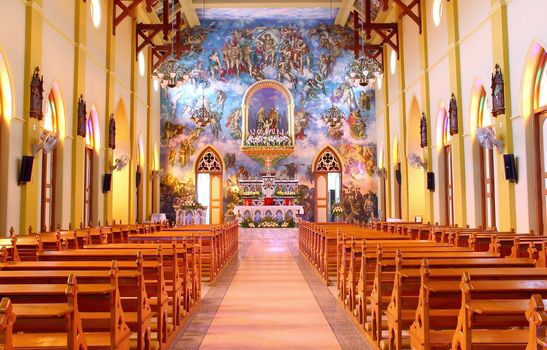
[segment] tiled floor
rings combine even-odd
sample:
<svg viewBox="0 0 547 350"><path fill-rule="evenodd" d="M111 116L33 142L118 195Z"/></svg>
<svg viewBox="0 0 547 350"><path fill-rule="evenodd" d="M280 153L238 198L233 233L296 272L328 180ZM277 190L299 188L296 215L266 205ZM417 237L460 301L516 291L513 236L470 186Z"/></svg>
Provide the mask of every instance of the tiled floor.
<svg viewBox="0 0 547 350"><path fill-rule="evenodd" d="M239 261L234 260L205 297L200 310L184 332L173 344L172 349L367 349L364 340L344 313L328 289L303 258L299 256L296 245L296 230L247 230L240 232L240 256Z"/></svg>

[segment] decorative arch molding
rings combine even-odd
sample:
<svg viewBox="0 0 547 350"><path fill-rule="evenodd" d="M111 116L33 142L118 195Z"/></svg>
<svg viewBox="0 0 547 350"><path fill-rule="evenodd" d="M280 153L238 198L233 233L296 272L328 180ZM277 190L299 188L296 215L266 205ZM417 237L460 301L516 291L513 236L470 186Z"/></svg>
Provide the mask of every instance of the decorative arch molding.
<svg viewBox="0 0 547 350"><path fill-rule="evenodd" d="M8 198L14 194L13 186L9 186L9 175L11 170L9 164L9 157L8 157L10 146L9 137L10 129L8 125L15 114L15 100L14 93L15 89L12 77L13 77L12 70L5 52L0 46L0 192L5 194L5 197ZM8 217L9 207L8 200L0 201L0 228L7 232L10 226L19 222L18 218Z"/></svg>
<svg viewBox="0 0 547 350"><path fill-rule="evenodd" d="M112 151L116 157L123 155L130 155L130 151L131 139L130 135L128 110L123 96L118 99L114 113L116 122L116 149Z"/></svg>
<svg viewBox="0 0 547 350"><path fill-rule="evenodd" d="M338 152L331 146L327 146L320 150L317 154L313 161L313 166L314 172L342 172L343 168L343 163L342 158ZM332 166L338 166L340 170L319 170L318 168L321 162L324 166L328 166L329 164ZM329 163L324 157L329 154L335 157Z"/></svg>
<svg viewBox="0 0 547 350"><path fill-rule="evenodd" d="M487 99L489 98L485 87L481 79L477 77L474 81L471 90L471 97L469 107L469 119L467 125L464 124L464 132L469 134L474 137L477 128L482 127L491 126L491 114L487 120L484 118L486 113L490 113L490 108L488 107L488 103Z"/></svg>
<svg viewBox="0 0 547 350"><path fill-rule="evenodd" d="M66 126L67 122L65 105L61 87L58 80L54 80L49 90L48 97L45 103L52 103L54 104L56 120L56 127L59 138L59 140L63 140L66 135Z"/></svg>
<svg viewBox="0 0 547 350"><path fill-rule="evenodd" d="M542 66L547 58L547 53L546 46L538 40L534 40L529 49L525 62L522 81L522 100L523 116L526 120L533 115L538 106L536 105L539 86L539 82L538 71Z"/></svg>
<svg viewBox="0 0 547 350"><path fill-rule="evenodd" d="M264 79L254 83L248 88L243 97L243 106L248 105L253 95L258 91L264 88L272 88L281 92L286 99L288 105L294 106L294 99L291 92L285 85L278 81L268 79Z"/></svg>
<svg viewBox="0 0 547 350"><path fill-rule="evenodd" d="M421 151L420 141L421 141L420 127L421 115L421 110L420 105L415 95L413 95L410 102L407 115L408 120L407 121L408 129L406 135L406 149L407 153L420 153Z"/></svg>
<svg viewBox="0 0 547 350"><path fill-rule="evenodd" d="M202 150L199 154L194 165L194 169L196 173L222 173L225 168L224 159L220 156L220 152L212 145L208 144L209 145L204 146Z"/></svg>
<svg viewBox="0 0 547 350"><path fill-rule="evenodd" d="M89 137L89 141L91 146L94 150L98 152L101 148L101 132L100 127L99 114L96 109L95 104L91 104L87 125L88 130L92 133L86 132L86 143Z"/></svg>
<svg viewBox="0 0 547 350"><path fill-rule="evenodd" d="M137 145L136 149L137 155L137 165L140 166L144 166L146 163L146 157L145 148L142 137L142 133L140 131L137 138Z"/></svg>
<svg viewBox="0 0 547 350"><path fill-rule="evenodd" d="M14 114L15 98L13 93L14 89L11 66L9 65L9 61L7 60L7 56L2 48L0 46L0 107L2 110L2 116L4 120L9 122Z"/></svg>
<svg viewBox="0 0 547 350"><path fill-rule="evenodd" d="M391 163L391 165L396 166L396 164L400 162L399 143L399 141L397 137L394 137L393 139L392 146Z"/></svg>
<svg viewBox="0 0 547 350"><path fill-rule="evenodd" d="M441 151L444 144L445 119L448 117L448 112L445 104L441 101L437 109L436 116L435 135L436 137L435 144L437 147L437 151Z"/></svg>
<svg viewBox="0 0 547 350"><path fill-rule="evenodd" d="M266 88L271 88L280 92L285 98L287 105L287 118L289 129L288 131L293 145L295 141L294 128L294 111L295 105L294 98L290 90L285 85L278 81L268 79L264 79L254 83L248 88L243 97L242 102L242 140L246 139L248 135L249 116L250 102L255 93Z"/></svg>
<svg viewBox="0 0 547 350"><path fill-rule="evenodd" d="M519 169L519 173L523 175L523 181L519 180L515 187L519 189L514 191L523 193L522 197L527 199L528 205L527 210L523 211L516 210L517 230L527 230L532 229L540 234L546 231L547 221L544 217L546 204L542 203L541 195L543 186L541 178L542 156L539 143L541 136L540 120L544 118L541 114L545 113L546 106L538 106L538 97L540 86L540 71L543 67L547 59L547 46L538 39L534 39L531 44L526 57L522 75L522 116L524 123L524 134L513 134L514 141L522 137L525 141L523 145L519 145L519 141L515 141L515 152L525 165L525 169ZM514 124L520 122L515 119ZM515 127L514 132L520 130Z"/></svg>

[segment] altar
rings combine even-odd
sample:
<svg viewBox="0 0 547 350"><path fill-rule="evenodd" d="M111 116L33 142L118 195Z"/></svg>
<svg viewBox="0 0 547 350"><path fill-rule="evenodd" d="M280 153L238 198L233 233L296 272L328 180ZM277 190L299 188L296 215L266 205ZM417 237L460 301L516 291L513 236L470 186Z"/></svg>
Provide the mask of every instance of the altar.
<svg viewBox="0 0 547 350"><path fill-rule="evenodd" d="M234 214L240 224L245 219L250 219L255 222L259 222L265 218L269 218L279 222L290 220L299 221L299 217L304 213L303 207L299 205L252 205L248 206L244 205L242 206L234 206Z"/></svg>

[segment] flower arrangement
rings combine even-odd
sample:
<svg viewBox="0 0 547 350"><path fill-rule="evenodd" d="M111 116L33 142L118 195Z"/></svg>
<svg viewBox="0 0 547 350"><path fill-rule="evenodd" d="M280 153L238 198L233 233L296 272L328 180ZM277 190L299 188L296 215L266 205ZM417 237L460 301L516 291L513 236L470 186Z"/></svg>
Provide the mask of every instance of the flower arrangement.
<svg viewBox="0 0 547 350"><path fill-rule="evenodd" d="M334 202L332 205L331 209L332 213L335 217L339 217L343 215L344 213L344 208L340 202Z"/></svg>
<svg viewBox="0 0 547 350"><path fill-rule="evenodd" d="M259 228L275 228L279 227L279 225L277 221L276 221L272 218L265 218L261 220L258 225Z"/></svg>
<svg viewBox="0 0 547 350"><path fill-rule="evenodd" d="M298 226L294 219L290 218L285 220L281 222L277 222L274 218L262 218L259 222L255 222L250 218L244 218L240 224L240 227L245 228L294 228Z"/></svg>
<svg viewBox="0 0 547 350"><path fill-rule="evenodd" d="M189 196L190 197L185 200L180 199L182 198L176 198L173 203L173 207L176 209L205 209L205 207L199 203L197 202Z"/></svg>
<svg viewBox="0 0 547 350"><path fill-rule="evenodd" d="M283 197L295 197L297 194L295 192L291 191L277 191L276 194L276 196Z"/></svg>
<svg viewBox="0 0 547 350"><path fill-rule="evenodd" d="M297 225L293 218L289 219L288 219L282 222L281 225L282 228L293 228L297 227Z"/></svg>
<svg viewBox="0 0 547 350"><path fill-rule="evenodd" d="M244 228L255 228L256 226L255 222L250 218L245 218L240 224L241 227Z"/></svg>
<svg viewBox="0 0 547 350"><path fill-rule="evenodd" d="M180 207L184 209L204 209L204 207L199 203L198 203L195 201L185 200L187 201L182 202L181 206Z"/></svg>
<svg viewBox="0 0 547 350"><path fill-rule="evenodd" d="M246 191L242 192L242 194L243 197L257 198L261 196L261 192L257 191Z"/></svg>
<svg viewBox="0 0 547 350"><path fill-rule="evenodd" d="M244 141L244 146L291 146L291 140L287 133L282 130L280 131L276 129L272 130L268 129L266 131L260 130L251 130L248 137Z"/></svg>

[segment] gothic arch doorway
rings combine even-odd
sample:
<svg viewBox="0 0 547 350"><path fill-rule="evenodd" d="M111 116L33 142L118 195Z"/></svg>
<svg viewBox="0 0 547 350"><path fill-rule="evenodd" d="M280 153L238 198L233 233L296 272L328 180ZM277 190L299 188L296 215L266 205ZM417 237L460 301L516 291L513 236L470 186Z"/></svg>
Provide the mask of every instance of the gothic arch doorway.
<svg viewBox="0 0 547 350"><path fill-rule="evenodd" d="M205 224L219 224L223 223L223 177L224 165L223 160L218 151L211 146L207 146L200 152L195 164L196 184L196 194L197 200L202 206L207 206L206 217Z"/></svg>
<svg viewBox="0 0 547 350"><path fill-rule="evenodd" d="M315 209L315 222L334 222L334 217L332 214L332 205L336 202L341 202L342 192L341 193L342 181L342 164L341 159L336 151L330 147L326 147L317 155L313 163L314 167Z"/></svg>

